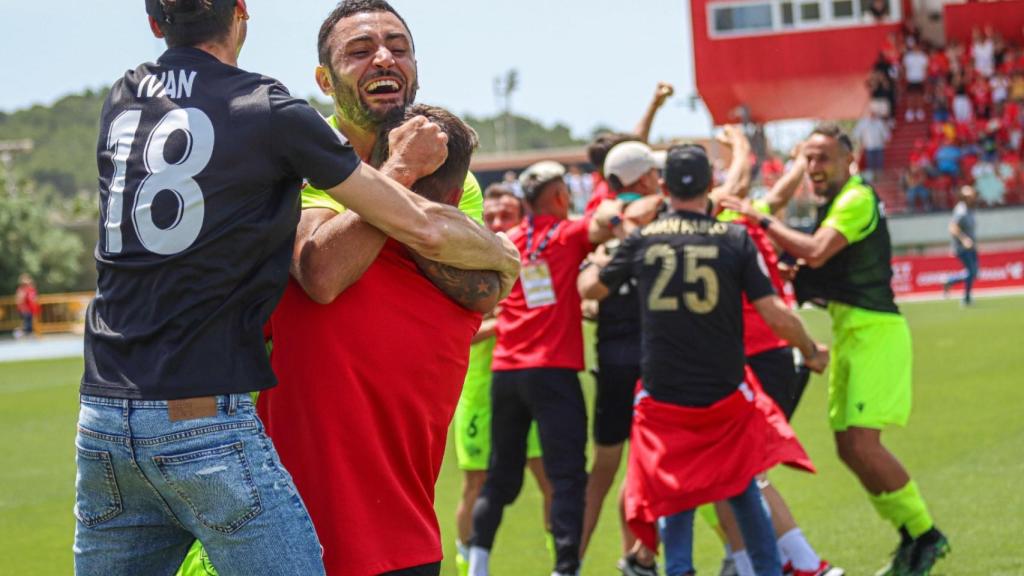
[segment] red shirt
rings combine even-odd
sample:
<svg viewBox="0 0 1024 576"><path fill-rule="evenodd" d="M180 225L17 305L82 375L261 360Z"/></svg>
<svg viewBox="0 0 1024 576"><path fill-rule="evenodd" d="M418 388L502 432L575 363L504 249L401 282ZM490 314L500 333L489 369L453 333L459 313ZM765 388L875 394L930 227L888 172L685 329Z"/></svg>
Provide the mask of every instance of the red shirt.
<svg viewBox="0 0 1024 576"><path fill-rule="evenodd" d="M584 210L585 214L591 214L603 200L614 200L617 196L610 188L608 183L599 172L592 172L593 187L591 196Z"/></svg>
<svg viewBox="0 0 1024 576"><path fill-rule="evenodd" d="M753 356L763 352L789 346L788 342L775 334L744 294L743 299L744 339L744 350L747 357ZM777 294L780 298L787 299L784 284L778 270L778 257L773 246L762 228L757 224L751 222L744 217L736 220L736 224L743 224L765 262L771 283Z"/></svg>
<svg viewBox="0 0 1024 576"><path fill-rule="evenodd" d="M528 309L521 281L515 284L510 294L502 303L497 322L497 339L492 365L494 371L534 368L567 368L579 371L584 369L581 303L576 284L580 265L592 248L588 234L589 217L578 220L563 220L546 215L533 217L535 227L529 253L526 244L529 218L509 233L509 237L520 251L524 267L529 263L529 255L534 252L555 224L559 227L537 259L545 261L550 269L556 303L549 305Z"/></svg>
<svg viewBox="0 0 1024 576"><path fill-rule="evenodd" d="M19 285L16 291L16 303L19 313L24 314L39 314L39 309L37 289L32 285Z"/></svg>
<svg viewBox="0 0 1024 576"><path fill-rule="evenodd" d="M314 303L293 278L271 319L274 341L271 362L280 385L259 395L258 408L284 464L290 472L312 518L324 551L325 565L330 576L365 576L442 560L439 524L434 511L434 489L445 450L446 434L459 397L467 365L470 342L480 323L481 315L467 311L436 289L419 271L402 246L390 240L362 277L327 306Z"/></svg>
<svg viewBox="0 0 1024 576"><path fill-rule="evenodd" d="M764 393L749 365L745 370L747 387L706 408L695 408L660 402L641 394L635 405L627 467L624 506L627 521L634 534L650 549L657 550L657 533L653 524L659 517L672 515L706 503L725 499L741 493L756 475L781 463L813 473L814 467L782 412L771 398Z"/></svg>

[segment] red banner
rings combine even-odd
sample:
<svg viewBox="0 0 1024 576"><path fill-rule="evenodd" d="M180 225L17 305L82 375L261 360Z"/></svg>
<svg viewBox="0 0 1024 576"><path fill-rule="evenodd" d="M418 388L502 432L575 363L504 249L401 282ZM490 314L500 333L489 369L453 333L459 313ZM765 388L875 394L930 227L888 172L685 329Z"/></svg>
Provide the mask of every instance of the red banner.
<svg viewBox="0 0 1024 576"><path fill-rule="evenodd" d="M906 256L892 258L893 277L892 286L897 297L930 293L941 292L945 281L950 276L963 270L963 264L954 256ZM998 288L1024 288L1024 251L1008 252L979 253L979 272L974 285L975 289Z"/></svg>

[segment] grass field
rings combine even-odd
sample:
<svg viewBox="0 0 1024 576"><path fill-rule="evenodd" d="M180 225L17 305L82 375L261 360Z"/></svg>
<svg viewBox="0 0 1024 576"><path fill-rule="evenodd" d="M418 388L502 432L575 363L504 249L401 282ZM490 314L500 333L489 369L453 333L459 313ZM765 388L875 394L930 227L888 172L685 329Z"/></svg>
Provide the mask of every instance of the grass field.
<svg viewBox="0 0 1024 576"><path fill-rule="evenodd" d="M933 514L952 542L953 554L939 565L936 575L1024 576L1024 492L1021 488L1024 467L1024 298L981 299L973 309L961 310L954 301L904 305L914 336L915 372L915 410L909 428L886 433L887 444L900 456L920 485ZM74 434L81 359L0 364L0 575L63 575L72 573ZM820 472L813 476L781 470L772 474L812 543L823 555L852 575L874 574L896 542L894 532L876 517L858 484L836 459L826 421L824 379L814 378L793 423ZM540 528L541 518L539 495L529 479L520 499L506 514L491 561L496 576L548 575L551 565ZM583 571L585 575L617 574L613 565L620 554L616 516L609 500ZM438 484L437 508L445 534L446 555L444 574L455 575L451 546L454 509L461 481L451 447ZM712 533L704 526L697 527L696 562L702 574L716 574L721 551ZM817 336L828 337L827 317L812 310L803 315ZM588 397L592 396L592 381L585 382Z"/></svg>

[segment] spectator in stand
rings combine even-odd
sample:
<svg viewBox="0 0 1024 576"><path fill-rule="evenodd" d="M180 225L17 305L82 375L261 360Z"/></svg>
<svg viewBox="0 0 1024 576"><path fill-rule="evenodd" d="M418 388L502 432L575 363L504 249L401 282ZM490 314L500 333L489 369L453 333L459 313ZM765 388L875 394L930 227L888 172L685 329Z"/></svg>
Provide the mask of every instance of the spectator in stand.
<svg viewBox="0 0 1024 576"><path fill-rule="evenodd" d="M947 137L945 143L936 151L935 158L935 163L939 174L948 176L955 180L959 179L961 173L960 168L960 162L963 156L963 152L954 138Z"/></svg>
<svg viewBox="0 0 1024 576"><path fill-rule="evenodd" d="M22 273L19 277L15 295L16 306L22 319L22 327L14 332L15 338L34 335L34 318L39 314L40 308L37 291L32 278L28 273Z"/></svg>
<svg viewBox="0 0 1024 576"><path fill-rule="evenodd" d="M907 108L905 114L905 121L910 122L915 120L922 121L926 118L923 106L925 91L925 83L928 77L929 58L915 41L910 41L908 50L904 55L902 61L906 80Z"/></svg>
<svg viewBox="0 0 1024 576"><path fill-rule="evenodd" d="M859 120L854 130L853 135L859 149L864 152L866 160L866 168L862 171L866 180L874 182L876 174L884 170L884 153L885 145L889 139L890 133L887 124L871 110L867 115Z"/></svg>
<svg viewBox="0 0 1024 576"><path fill-rule="evenodd" d="M873 69L866 82L870 97L869 107L871 111L879 117L885 120L889 119L891 115L892 105L895 95L892 83L887 74L883 73L876 69Z"/></svg>
<svg viewBox="0 0 1024 576"><path fill-rule="evenodd" d="M974 65L975 72L987 79L992 75L995 69L995 48L992 36L991 29L989 29L988 34L983 34L980 29L975 28L972 33L971 57Z"/></svg>
<svg viewBox="0 0 1024 576"><path fill-rule="evenodd" d="M948 80L951 72L949 59L945 51L935 46L931 46L928 51L929 55L929 65L928 70L929 80L933 82L940 80Z"/></svg>
<svg viewBox="0 0 1024 576"><path fill-rule="evenodd" d="M970 306L972 302L972 287L978 272L978 257L976 243L976 228L974 210L977 200L977 194L971 186L963 186L960 193L961 199L953 210L952 218L949 224L949 231L952 237L952 245L957 257L964 264L964 270L960 273L949 277L944 285L944 295L948 295L952 287L962 281L965 286L962 306Z"/></svg>
<svg viewBox="0 0 1024 576"><path fill-rule="evenodd" d="M950 76L951 80L957 77L961 77L963 74L966 55L962 44L956 41L951 41L947 46L945 51L950 70Z"/></svg>
<svg viewBox="0 0 1024 576"><path fill-rule="evenodd" d="M974 115L974 107L965 84L961 79L954 80L953 90L954 94L952 103L953 117L955 122L960 123L969 123L973 121Z"/></svg>
<svg viewBox="0 0 1024 576"><path fill-rule="evenodd" d="M868 15L871 21L878 23L884 22L889 17L889 6L887 0L871 0L867 8Z"/></svg>
<svg viewBox="0 0 1024 576"><path fill-rule="evenodd" d="M953 94L953 91L944 78L940 77L934 85L929 98L932 109L933 122L943 123L948 122L950 118Z"/></svg>
<svg viewBox="0 0 1024 576"><path fill-rule="evenodd" d="M973 105L975 117L982 119L987 119L991 117L993 101L991 90L988 78L979 74L975 76L968 89L968 93L971 99Z"/></svg>
<svg viewBox="0 0 1024 576"><path fill-rule="evenodd" d="M906 169L901 180L906 196L907 206L907 210L911 212L916 211L918 201L920 201L920 211L931 211L931 192L927 185L926 173L921 167L913 164Z"/></svg>
<svg viewBox="0 0 1024 576"><path fill-rule="evenodd" d="M971 175L974 182L974 188L979 199L987 205L997 205L1005 203L1006 181L1013 177L1013 169L1008 165L999 162L998 157L990 161L982 161L975 164L971 169Z"/></svg>
<svg viewBox="0 0 1024 576"><path fill-rule="evenodd" d="M1009 99L1015 102L1024 103L1024 66L1020 66L1013 74L1010 81L1009 92Z"/></svg>

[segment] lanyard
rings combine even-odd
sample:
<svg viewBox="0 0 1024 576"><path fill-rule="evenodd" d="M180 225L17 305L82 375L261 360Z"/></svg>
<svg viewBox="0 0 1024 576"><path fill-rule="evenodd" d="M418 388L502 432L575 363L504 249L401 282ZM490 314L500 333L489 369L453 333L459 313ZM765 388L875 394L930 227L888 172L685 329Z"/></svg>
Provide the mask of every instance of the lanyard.
<svg viewBox="0 0 1024 576"><path fill-rule="evenodd" d="M535 250L530 254L530 247L533 241L534 229L534 220L532 216L528 220L528 225L526 235L526 241L525 252L530 262L536 261L540 255L545 249L553 236L554 236L563 221L559 221L550 228Z"/></svg>

